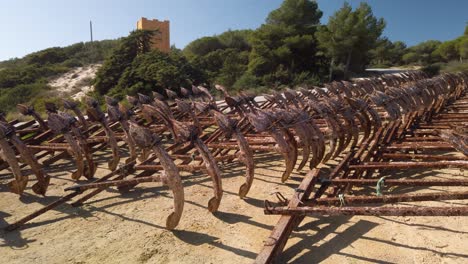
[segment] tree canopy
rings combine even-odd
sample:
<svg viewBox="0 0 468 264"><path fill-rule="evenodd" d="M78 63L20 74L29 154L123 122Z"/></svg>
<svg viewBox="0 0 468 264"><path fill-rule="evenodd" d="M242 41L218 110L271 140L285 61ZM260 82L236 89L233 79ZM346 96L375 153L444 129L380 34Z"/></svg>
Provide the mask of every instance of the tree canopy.
<svg viewBox="0 0 468 264"><path fill-rule="evenodd" d="M125 95L136 95L137 93L150 94L152 90L160 93L164 93L164 89L171 89L178 92L181 86L189 87L193 84L198 84L197 71L179 51L172 51L168 54L155 50L137 56L121 75L116 86L109 91L109 94L118 98L123 99Z"/></svg>
<svg viewBox="0 0 468 264"><path fill-rule="evenodd" d="M333 14L329 19L327 25L320 27L316 35L319 41L321 47L329 58L331 67L339 64L343 69L346 78L348 71L359 72L363 71L370 61L371 56L370 51L379 44L379 40L384 44L389 44L383 40L379 39L385 27L385 22L382 18L378 19L373 15L371 7L366 3L362 3L354 11L349 3L345 2L342 8ZM377 50L376 53L383 53ZM389 48L384 46L383 49Z"/></svg>
<svg viewBox="0 0 468 264"><path fill-rule="evenodd" d="M117 85L122 74L132 63L139 53L140 54L150 51L151 39L155 32L146 30L137 30L131 32L130 35L122 39L119 45L105 61L102 67L97 71L94 83L95 90L102 95L106 94L111 89Z"/></svg>
<svg viewBox="0 0 468 264"><path fill-rule="evenodd" d="M408 48L407 53L403 55L402 60L407 64L412 64L416 63L418 64L427 65L431 64L440 60L440 55L436 51L441 44L441 42L436 40L429 40Z"/></svg>
<svg viewBox="0 0 468 264"><path fill-rule="evenodd" d="M318 71L317 47L317 43L314 34L322 14L315 1L303 0L285 0L279 8L271 12L266 20L266 24L263 25L252 34L252 50L249 57L248 73L260 79L261 83L268 85L281 83L282 84L288 84L294 82L297 76L304 76L304 73L313 73Z"/></svg>
<svg viewBox="0 0 468 264"><path fill-rule="evenodd" d="M195 68L200 69L200 73L208 84L218 83L230 87L243 75L247 68L248 58L251 48L250 38L252 33L252 30L229 30L219 35L210 37L204 37L196 40L190 43L184 48L183 53L189 60L189 61Z"/></svg>

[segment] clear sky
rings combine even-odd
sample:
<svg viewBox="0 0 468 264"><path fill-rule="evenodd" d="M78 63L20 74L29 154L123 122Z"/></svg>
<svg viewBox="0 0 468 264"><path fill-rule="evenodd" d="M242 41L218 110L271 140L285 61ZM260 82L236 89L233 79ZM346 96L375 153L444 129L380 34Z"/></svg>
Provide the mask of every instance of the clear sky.
<svg viewBox="0 0 468 264"><path fill-rule="evenodd" d="M279 7L283 0L74 0L0 0L0 60L23 56L31 52L54 46L64 46L89 39L89 21L93 20L94 30L94 40L111 39L125 36L136 27L136 21L141 17L171 20L171 43L181 48L191 41L197 38L221 33L228 29L255 29L263 23L269 12ZM391 41L402 40L410 46L429 39L448 40L461 35L468 20L468 0L368 0L376 16L385 18L387 25L384 33ZM329 16L342 6L344 0L318 0L319 7L324 13L321 23L326 23ZM361 0L348 1L355 7Z"/></svg>

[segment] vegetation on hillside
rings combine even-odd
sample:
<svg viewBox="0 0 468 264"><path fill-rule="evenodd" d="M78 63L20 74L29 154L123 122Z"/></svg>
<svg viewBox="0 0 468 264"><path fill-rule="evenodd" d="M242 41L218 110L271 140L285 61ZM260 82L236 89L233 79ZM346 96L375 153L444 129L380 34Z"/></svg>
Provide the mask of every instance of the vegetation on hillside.
<svg viewBox="0 0 468 264"><path fill-rule="evenodd" d="M33 53L21 58L17 58L0 62L0 110L4 112L8 112L15 108L18 103L32 102L32 100L39 102L43 102L45 97L51 97L46 93L51 89L47 84L49 79L58 75L66 72L75 67L104 61L110 54L111 50L115 47L119 40L106 40L89 43L78 43L62 48L58 47L50 48Z"/></svg>
<svg viewBox="0 0 468 264"><path fill-rule="evenodd" d="M368 67L417 66L435 75L440 69L444 71L468 70L468 25L463 35L453 40L444 42L429 40L410 47L400 41L392 42L382 34L386 25L384 19L375 17L369 4L363 2L355 8L346 3L330 17L326 25L319 24L322 14L316 1L306 0L284 0L281 6L269 14L263 25L254 30L229 30L219 35L203 37L193 41L182 50L173 47L168 54L150 50L152 31L134 31L122 39L89 43L80 43L62 48L51 48L28 55L23 58L0 62L0 109L7 112L15 107L17 103L31 101L34 96L40 99L48 90L47 82L49 78L65 72L74 67L97 62L104 62L93 81L96 96L108 94L123 100L125 94L148 93L154 90L164 94L164 89L171 89L178 92L180 87L203 84L209 87L221 84L232 90L257 89L275 89L282 86L314 85L333 79L345 79L360 75Z"/></svg>
<svg viewBox="0 0 468 264"><path fill-rule="evenodd" d="M109 94L122 100L125 95L134 95L138 93L149 93L153 91L163 92L166 89L178 90L182 86L187 86L198 83L203 77L202 73L193 66L179 50L172 48L171 52L167 54L161 52L150 48L151 37L158 32L143 30L139 30L130 32L130 35L124 38L104 63L102 67L98 70L94 83L96 95L100 95Z"/></svg>

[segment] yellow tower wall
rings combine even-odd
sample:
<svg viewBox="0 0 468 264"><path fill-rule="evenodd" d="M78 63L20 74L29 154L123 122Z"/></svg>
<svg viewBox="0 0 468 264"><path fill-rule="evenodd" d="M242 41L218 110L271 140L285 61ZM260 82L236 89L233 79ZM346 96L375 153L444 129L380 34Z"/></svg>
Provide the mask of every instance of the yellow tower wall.
<svg viewBox="0 0 468 264"><path fill-rule="evenodd" d="M137 29L142 30L157 30L161 33L154 35L152 42L152 48L157 49L161 51L166 53L170 52L170 22L166 20L162 21L156 20L158 19L149 20L143 17L137 22Z"/></svg>

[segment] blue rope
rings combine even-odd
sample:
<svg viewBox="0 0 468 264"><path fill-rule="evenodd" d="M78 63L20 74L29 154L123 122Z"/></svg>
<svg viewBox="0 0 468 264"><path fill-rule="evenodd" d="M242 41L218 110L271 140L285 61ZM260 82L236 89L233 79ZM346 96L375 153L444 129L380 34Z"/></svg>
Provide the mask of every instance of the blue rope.
<svg viewBox="0 0 468 264"><path fill-rule="evenodd" d="M338 196L340 203L340 207L342 207L346 204L345 201L344 194L339 194Z"/></svg>
<svg viewBox="0 0 468 264"><path fill-rule="evenodd" d="M378 180L378 181L376 185L376 194L377 196L381 196L383 195L382 192L382 187L386 186L385 185L385 180L387 177L388 176L384 176L382 177Z"/></svg>

